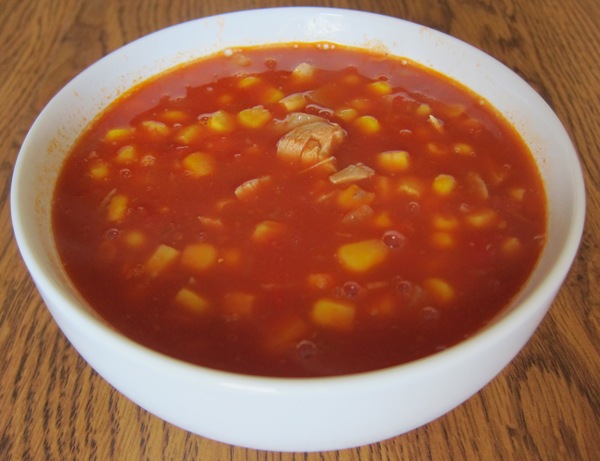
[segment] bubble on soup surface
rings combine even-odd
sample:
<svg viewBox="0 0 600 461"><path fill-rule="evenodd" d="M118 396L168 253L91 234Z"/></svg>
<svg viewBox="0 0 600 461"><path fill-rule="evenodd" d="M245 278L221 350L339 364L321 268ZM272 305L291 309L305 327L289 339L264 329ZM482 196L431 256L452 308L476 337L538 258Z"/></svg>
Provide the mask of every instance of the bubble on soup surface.
<svg viewBox="0 0 600 461"><path fill-rule="evenodd" d="M302 340L297 344L296 349L297 355L302 359L307 359L315 356L318 351L317 345L313 341L307 340Z"/></svg>
<svg viewBox="0 0 600 461"><path fill-rule="evenodd" d="M387 231L383 234L382 239L383 243L390 249L398 249L403 247L406 241L406 237L401 233L397 231L391 230L393 231Z"/></svg>

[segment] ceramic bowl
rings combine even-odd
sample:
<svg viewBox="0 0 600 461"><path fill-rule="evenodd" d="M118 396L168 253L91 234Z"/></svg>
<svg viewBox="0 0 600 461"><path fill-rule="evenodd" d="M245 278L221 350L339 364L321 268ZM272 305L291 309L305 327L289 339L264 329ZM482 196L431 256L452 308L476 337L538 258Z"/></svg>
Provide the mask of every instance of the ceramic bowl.
<svg viewBox="0 0 600 461"><path fill-rule="evenodd" d="M118 391L153 414L188 431L223 442L259 449L286 451L310 451L340 449L371 443L399 435L432 421L465 401L493 379L516 355L532 335L549 308L567 274L581 238L585 207L584 187L578 157L563 126L542 98L511 70L479 50L445 34L395 18L349 10L291 7L246 11L199 19L158 31L118 49L82 72L56 95L37 118L23 144L14 169L11 202L14 233L23 258L51 314L68 339L91 366ZM246 376L217 371L184 363L148 350L116 332L87 306L63 272L53 240L50 216L51 200L56 177L67 152L80 133L112 100L138 82L178 64L231 47L295 41L305 42L326 41L389 52L428 66L460 82L490 101L517 129L533 153L545 184L549 209L548 242L533 275L512 303L488 326L469 339L442 352L413 362L379 371L341 377L306 379L282 379Z"/></svg>

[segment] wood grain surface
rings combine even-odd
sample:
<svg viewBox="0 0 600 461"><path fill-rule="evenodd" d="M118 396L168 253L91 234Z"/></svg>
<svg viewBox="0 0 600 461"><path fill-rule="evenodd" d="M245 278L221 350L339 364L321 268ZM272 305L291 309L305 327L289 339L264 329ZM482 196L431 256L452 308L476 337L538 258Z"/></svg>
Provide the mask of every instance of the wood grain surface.
<svg viewBox="0 0 600 461"><path fill-rule="evenodd" d="M337 0L325 1L197 0L1 0L0 19L0 460L315 460L330 461L371 460L600 460L600 451L600 240L600 160L600 3L596 0ZM226 445L186 432L152 416L115 391L84 362L55 325L36 290L18 253L10 223L9 194L12 171L21 143L38 113L58 90L83 69L111 51L150 32L190 19L237 10L284 5L319 5L367 10L402 18L435 28L472 44L505 63L531 84L555 110L578 148L587 183L588 205L586 228L578 257L548 316L520 355L490 384L464 404L434 422L409 433L384 442L348 450L320 453L281 453L257 451Z"/></svg>

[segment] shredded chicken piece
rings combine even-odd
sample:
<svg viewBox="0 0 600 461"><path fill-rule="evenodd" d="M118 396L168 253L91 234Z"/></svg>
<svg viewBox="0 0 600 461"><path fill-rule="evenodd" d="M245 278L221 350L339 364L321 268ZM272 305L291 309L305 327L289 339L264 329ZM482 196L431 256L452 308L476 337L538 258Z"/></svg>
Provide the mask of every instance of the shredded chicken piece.
<svg viewBox="0 0 600 461"><path fill-rule="evenodd" d="M358 163L356 164L352 164L333 174L328 179L334 184L343 184L360 180L368 178L374 175L374 170L367 166L362 163Z"/></svg>
<svg viewBox="0 0 600 461"><path fill-rule="evenodd" d="M315 164L332 155L334 149L342 142L347 133L336 123L317 121L298 126L283 136L277 143L277 156L286 161L293 164L298 164L304 167L308 167Z"/></svg>
<svg viewBox="0 0 600 461"><path fill-rule="evenodd" d="M276 131L282 134L287 133L296 128L300 126L315 122L321 122L328 123L328 120L322 117L315 115L305 113L301 112L294 112L289 114L282 120L276 121L274 126Z"/></svg>
<svg viewBox="0 0 600 461"><path fill-rule="evenodd" d="M257 194L264 186L270 182L271 178L270 176L261 176L263 177L254 178L244 182L235 189L235 195L241 200L246 201L254 198Z"/></svg>
<svg viewBox="0 0 600 461"><path fill-rule="evenodd" d="M485 182L479 174L475 172L469 172L466 177L469 189L472 193L482 200L487 200L489 197L489 192L487 186Z"/></svg>

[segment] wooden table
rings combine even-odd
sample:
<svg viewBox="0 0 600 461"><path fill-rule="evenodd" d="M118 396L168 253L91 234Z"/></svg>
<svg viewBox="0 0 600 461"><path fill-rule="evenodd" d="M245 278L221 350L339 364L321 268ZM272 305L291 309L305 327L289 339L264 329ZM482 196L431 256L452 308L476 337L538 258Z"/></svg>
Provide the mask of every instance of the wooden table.
<svg viewBox="0 0 600 461"><path fill-rule="evenodd" d="M294 1L240 0L59 0L3 0L0 15L0 386L0 460L179 460L183 459L224 460L600 460L600 251L600 193L597 182L600 175L600 3L596 0L367 0ZM538 90L564 123L579 152L588 184L588 215L582 246L571 272L549 314L525 349L494 381L463 405L428 425L385 442L337 452L298 454L261 452L222 444L188 433L149 414L116 392L82 360L52 321L19 256L10 225L9 194L12 171L22 140L35 118L55 92L87 66L118 47L148 33L190 19L249 8L281 6L285 4L331 6L367 10L403 18L446 32L478 47L508 65Z"/></svg>

